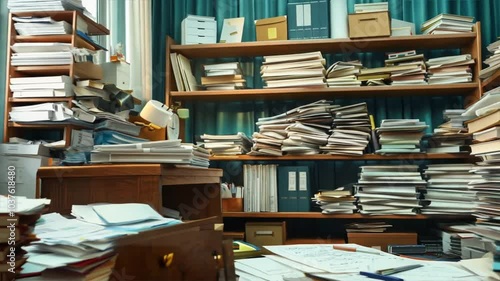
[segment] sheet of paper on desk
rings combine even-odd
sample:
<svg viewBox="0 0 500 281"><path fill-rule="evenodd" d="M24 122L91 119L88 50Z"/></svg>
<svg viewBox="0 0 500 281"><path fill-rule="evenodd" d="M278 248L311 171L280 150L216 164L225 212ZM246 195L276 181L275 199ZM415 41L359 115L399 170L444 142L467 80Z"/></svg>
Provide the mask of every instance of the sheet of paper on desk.
<svg viewBox="0 0 500 281"><path fill-rule="evenodd" d="M265 255L265 257L278 262L285 265L298 270L305 273L311 273L316 272L314 273L322 272L322 270L312 267L296 262L280 256L274 255Z"/></svg>
<svg viewBox="0 0 500 281"><path fill-rule="evenodd" d="M493 280L500 280L500 272L496 272L492 271L493 255L489 253L482 258L474 259L460 260L459 264L471 271L484 278L488 277Z"/></svg>
<svg viewBox="0 0 500 281"><path fill-rule="evenodd" d="M392 255L384 253L379 255L366 253L342 251L333 249L333 244L327 244L313 245L305 244L302 245L265 246L269 251L297 262L321 269L327 272L336 273L358 273L361 271L374 271L385 268L389 265L396 267L418 263L417 261L402 258Z"/></svg>
<svg viewBox="0 0 500 281"><path fill-rule="evenodd" d="M124 204L110 204L94 205L92 206L95 212L109 225L116 224L127 224L151 220L163 219L163 217L154 210L147 204L133 203L128 203Z"/></svg>
<svg viewBox="0 0 500 281"><path fill-rule="evenodd" d="M271 281L281 281L285 277L303 277L304 273L282 264L272 260L265 257L260 258L255 258L236 260L235 265L236 269L243 271L263 279Z"/></svg>
<svg viewBox="0 0 500 281"><path fill-rule="evenodd" d="M390 276L399 277L407 281L419 281L423 280L430 281L437 281L448 280L461 281L459 280L468 281L479 281L483 279L480 277L464 269L460 268L456 266L452 263L435 261L424 264L424 266L419 268L395 274Z"/></svg>

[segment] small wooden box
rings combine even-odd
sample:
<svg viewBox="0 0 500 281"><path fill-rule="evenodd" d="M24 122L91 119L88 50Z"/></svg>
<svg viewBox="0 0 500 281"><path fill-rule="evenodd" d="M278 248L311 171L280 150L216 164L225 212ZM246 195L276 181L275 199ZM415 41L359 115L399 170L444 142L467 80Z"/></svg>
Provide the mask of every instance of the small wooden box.
<svg viewBox="0 0 500 281"><path fill-rule="evenodd" d="M275 245L281 245L285 244L286 240L286 226L285 222L247 222L245 225L245 237L246 241L253 244L258 246Z"/></svg>
<svg viewBox="0 0 500 281"><path fill-rule="evenodd" d="M391 20L388 12L373 12L371 13L366 13L352 14L348 15L349 31L349 38L383 37L391 35Z"/></svg>
<svg viewBox="0 0 500 281"><path fill-rule="evenodd" d="M225 212L242 212L243 210L243 198L222 198L222 211Z"/></svg>
<svg viewBox="0 0 500 281"><path fill-rule="evenodd" d="M347 233L348 243L353 243L364 246L376 248L381 250L387 252L387 245L413 245L417 244L417 233L393 233L389 232L387 233Z"/></svg>

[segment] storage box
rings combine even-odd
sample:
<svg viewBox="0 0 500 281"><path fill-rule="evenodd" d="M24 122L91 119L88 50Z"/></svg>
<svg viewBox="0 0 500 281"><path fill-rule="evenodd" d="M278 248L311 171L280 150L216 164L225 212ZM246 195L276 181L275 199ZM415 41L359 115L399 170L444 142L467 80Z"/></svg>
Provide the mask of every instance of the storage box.
<svg viewBox="0 0 500 281"><path fill-rule="evenodd" d="M287 32L287 16L278 16L280 17L267 18L265 19L255 20L256 30L256 41L281 40L287 40L288 37Z"/></svg>
<svg viewBox="0 0 500 281"><path fill-rule="evenodd" d="M388 233L347 233L348 243L353 243L358 244L363 246L372 247L387 252L387 245L413 245L417 244L417 233L400 233L390 232Z"/></svg>
<svg viewBox="0 0 500 281"><path fill-rule="evenodd" d="M243 198L222 198L222 211L225 212L242 212L243 210Z"/></svg>
<svg viewBox="0 0 500 281"><path fill-rule="evenodd" d="M349 37L352 38L380 37L389 36L391 35L391 23L390 19L389 12L385 11L383 12L361 13L355 14L351 14L348 16L349 30Z"/></svg>
<svg viewBox="0 0 500 281"><path fill-rule="evenodd" d="M119 61L117 62L109 62L101 64L103 72L103 76L102 81L108 84L112 84L116 85L119 89L123 90L127 90L131 89L130 84L130 64L126 62Z"/></svg>
<svg viewBox="0 0 500 281"><path fill-rule="evenodd" d="M15 167L15 194L10 194L17 196L24 196L28 198L36 198L37 193L36 190L36 184L37 180L36 177L38 169L42 166L50 166L51 158L40 156L14 156L0 155L2 159L0 162L0 169L6 174L9 166ZM9 194L8 189L8 178L6 177L0 177L0 194Z"/></svg>
<svg viewBox="0 0 500 281"><path fill-rule="evenodd" d="M217 25L214 17L197 16L189 15L181 22L181 44L209 44L216 43L217 39Z"/></svg>
<svg viewBox="0 0 500 281"><path fill-rule="evenodd" d="M253 244L258 246L275 245L283 245L286 240L286 226L285 222L247 222L245 225L245 237L246 241Z"/></svg>

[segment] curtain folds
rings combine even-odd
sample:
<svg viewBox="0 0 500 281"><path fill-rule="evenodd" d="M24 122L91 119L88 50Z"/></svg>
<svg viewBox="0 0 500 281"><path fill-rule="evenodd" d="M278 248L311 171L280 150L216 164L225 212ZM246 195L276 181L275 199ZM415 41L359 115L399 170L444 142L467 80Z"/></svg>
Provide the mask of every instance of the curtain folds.
<svg viewBox="0 0 500 281"><path fill-rule="evenodd" d="M2 124L2 130L0 130L0 141L3 141L4 133L3 126L4 122L5 98L5 84L7 64L7 46L8 16L7 1L0 1L0 63L0 91L1 95L0 102L0 124Z"/></svg>

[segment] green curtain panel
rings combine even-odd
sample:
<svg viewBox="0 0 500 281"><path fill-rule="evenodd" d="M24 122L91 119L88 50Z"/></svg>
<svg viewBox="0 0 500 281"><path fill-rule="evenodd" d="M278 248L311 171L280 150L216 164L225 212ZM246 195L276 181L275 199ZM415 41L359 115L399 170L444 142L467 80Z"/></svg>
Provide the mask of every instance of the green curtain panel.
<svg viewBox="0 0 500 281"><path fill-rule="evenodd" d="M286 15L287 0L187 0L183 1L167 0L152 0L153 50L154 72L153 98L164 102L165 80L165 36L170 36L180 43L181 21L189 14L215 17L218 24L218 35L220 35L223 18L245 17L243 41L255 41L255 30L254 19ZM196 137L203 133L216 134L230 134L240 131L250 135L256 130L255 125L257 118L276 114L309 101L255 101L253 102L192 102L185 105L191 109L191 117L186 123L186 141L195 141ZM425 21L440 13L448 13L472 16L482 23L483 54L487 54L485 50L486 45L495 40L500 34L500 1L494 0L388 0L392 18L414 22L417 29ZM462 100L458 97L447 98L435 97L404 97L398 98L352 100L346 99L336 99L335 101L342 105L365 101L369 104L370 112L374 114L377 123L386 118L418 118L431 125L428 132L443 122L442 111L446 108L462 108ZM240 58L249 87L261 88L262 84L259 73L260 58L250 59ZM361 59L366 66L376 66L383 62L383 54L350 54L349 59ZM384 2L369 0L347 0L351 13L355 3ZM450 53L450 52L434 51L426 54L427 58ZM330 63L341 57L333 56L328 59ZM200 74L200 68L195 65L196 73ZM420 104L424 106L413 107L412 104Z"/></svg>

